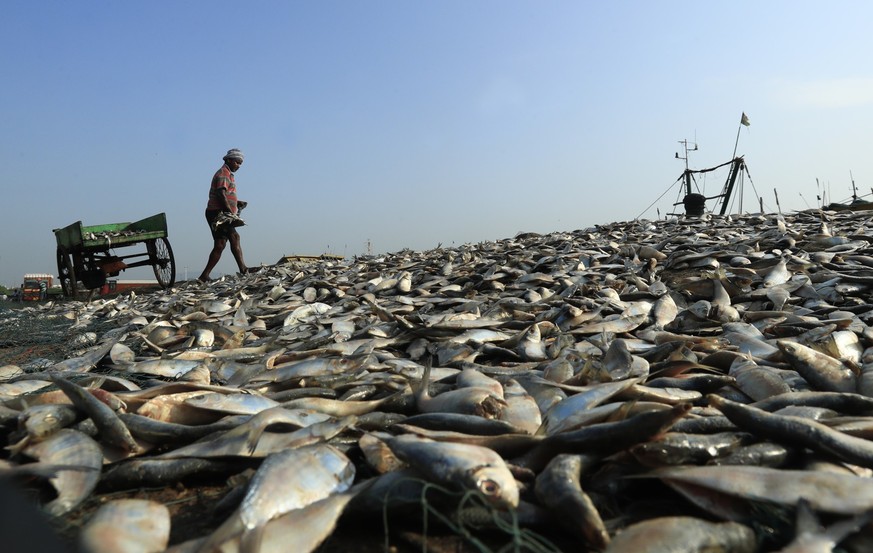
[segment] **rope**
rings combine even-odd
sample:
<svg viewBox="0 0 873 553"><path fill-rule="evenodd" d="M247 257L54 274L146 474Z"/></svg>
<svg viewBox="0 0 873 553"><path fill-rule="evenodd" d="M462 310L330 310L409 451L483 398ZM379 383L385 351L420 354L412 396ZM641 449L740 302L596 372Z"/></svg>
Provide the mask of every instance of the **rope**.
<svg viewBox="0 0 873 553"><path fill-rule="evenodd" d="M669 187L644 210L634 219L636 220L638 219L649 210L669 192L677 183L681 182L681 177Z"/></svg>

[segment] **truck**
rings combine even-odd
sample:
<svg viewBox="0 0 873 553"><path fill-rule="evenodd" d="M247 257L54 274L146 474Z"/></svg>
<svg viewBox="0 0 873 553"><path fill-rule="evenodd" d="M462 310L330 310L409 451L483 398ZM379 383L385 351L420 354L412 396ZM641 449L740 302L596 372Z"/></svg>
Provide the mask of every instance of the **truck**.
<svg viewBox="0 0 873 553"><path fill-rule="evenodd" d="M100 295L103 296L128 292L134 290L146 291L161 287L160 283L156 280L107 280L99 290Z"/></svg>
<svg viewBox="0 0 873 553"><path fill-rule="evenodd" d="M52 287L54 276L50 274L38 273L24 274L23 284L21 288L22 298L23 301L38 301L47 297L48 289Z"/></svg>

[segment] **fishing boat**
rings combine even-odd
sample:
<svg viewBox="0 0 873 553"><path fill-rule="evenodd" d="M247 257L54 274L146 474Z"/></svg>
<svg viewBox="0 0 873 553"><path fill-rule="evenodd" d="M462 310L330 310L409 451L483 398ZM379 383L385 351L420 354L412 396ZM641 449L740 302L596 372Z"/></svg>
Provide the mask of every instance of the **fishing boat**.
<svg viewBox="0 0 873 553"><path fill-rule="evenodd" d="M742 203L744 180L747 176L751 184L751 179L744 157L735 155L731 160L709 168L701 169L690 169L688 161L688 153L698 149L697 144L684 140L680 142L684 149L684 157L676 152L676 159L685 159L685 170L667 191L674 189L678 184L681 188L677 196L677 200L681 195L681 200L674 202L673 206L684 206L684 213L668 213L675 216L682 215L689 217L701 217L707 212L725 215L730 208L732 199L739 198L737 211L742 213L743 207ZM697 177L726 168L728 172L725 182L718 194L709 196L703 194Z"/></svg>
<svg viewBox="0 0 873 553"><path fill-rule="evenodd" d="M828 204L824 209L831 211L864 211L873 210L873 201L868 201L857 198L848 204L844 203L836 203L836 202Z"/></svg>
<svg viewBox="0 0 873 553"><path fill-rule="evenodd" d="M743 156L734 157L732 160L710 168L695 170L689 168L687 164L687 142L683 141L686 145L686 169L680 177L684 187L685 194L681 202L674 203L674 205L684 205L685 216L697 217L702 216L707 210L706 201L715 200L714 207L708 211L715 213L717 209L720 215L725 215L729 207L730 201L737 188L737 184L748 171ZM727 178L720 193L713 196L707 196L699 192L695 192L693 186L696 182L696 176L718 170L726 166L730 166ZM740 204L740 212L743 206Z"/></svg>
<svg viewBox="0 0 873 553"><path fill-rule="evenodd" d="M681 200L674 202L673 206L683 205L684 213L671 213L667 215L694 217L702 217L706 212L726 215L731 207L732 200L738 199L737 213L743 211L743 194L744 179L748 178L754 188L744 157L736 155L739 138L739 130L744 126L749 126L748 117L743 113L738 131L733 154L730 160L710 168L700 169L691 169L689 165L689 153L698 150L698 144L685 140L679 141L683 148L685 155L675 154L676 159L681 159L685 161L685 169L680 176L661 197L679 184L680 188L677 201L681 194ZM705 195L697 181L699 177L727 167L728 173L723 186L718 194L710 196ZM763 200L755 193L759 200L761 213L763 211ZM713 202L710 207L707 202Z"/></svg>
<svg viewBox="0 0 873 553"><path fill-rule="evenodd" d="M854 178L850 170L850 175L852 186L852 198L850 202L846 203L836 202L832 202L823 207L823 209L831 211L866 211L873 210L873 201L863 199L858 196ZM871 193L873 193L873 189L871 189Z"/></svg>

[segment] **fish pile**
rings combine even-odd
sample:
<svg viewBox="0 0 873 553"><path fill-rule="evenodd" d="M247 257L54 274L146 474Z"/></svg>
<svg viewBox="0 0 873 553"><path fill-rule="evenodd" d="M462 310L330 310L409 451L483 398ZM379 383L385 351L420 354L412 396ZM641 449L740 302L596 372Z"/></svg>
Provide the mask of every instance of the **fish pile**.
<svg viewBox="0 0 873 553"><path fill-rule="evenodd" d="M397 543L399 530L415 528L427 549L427 534L445 528L462 536L467 550L652 552L869 551L873 548L873 303L873 215L811 210L796 213L642 220L444 248L279 265L205 284L187 282L168 290L83 302L68 301L28 310L26 317L67 317L81 349L60 360L37 359L0 368L0 422L7 445L0 459L0 475L29 491L43 513L62 520L103 498L76 531L76 542L87 551L314 551L348 521L366 521ZM167 506L154 500L112 495L124 490L191 485L206 481L226 483L227 493L215 504L213 525L200 535L170 540L174 520Z"/></svg>
<svg viewBox="0 0 873 553"><path fill-rule="evenodd" d="M119 230L93 232L88 232L83 235L86 240L110 240L114 238L135 236L141 234L147 233L148 231L144 229L125 229Z"/></svg>

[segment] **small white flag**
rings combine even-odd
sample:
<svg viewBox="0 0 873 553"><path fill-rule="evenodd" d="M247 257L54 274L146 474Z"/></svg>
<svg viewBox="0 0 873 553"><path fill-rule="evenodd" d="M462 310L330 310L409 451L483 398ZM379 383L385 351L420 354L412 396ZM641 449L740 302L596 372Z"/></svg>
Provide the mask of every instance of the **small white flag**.
<svg viewBox="0 0 873 553"><path fill-rule="evenodd" d="M750 122L748 117L743 111L741 118L741 124L745 126L750 126Z"/></svg>

